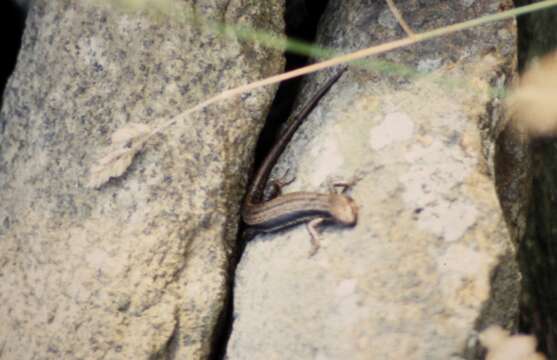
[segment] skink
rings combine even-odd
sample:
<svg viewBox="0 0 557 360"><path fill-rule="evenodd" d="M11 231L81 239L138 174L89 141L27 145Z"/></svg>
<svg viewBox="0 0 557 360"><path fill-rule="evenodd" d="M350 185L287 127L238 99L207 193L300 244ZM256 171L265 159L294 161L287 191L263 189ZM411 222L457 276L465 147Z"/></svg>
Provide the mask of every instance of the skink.
<svg viewBox="0 0 557 360"><path fill-rule="evenodd" d="M295 132L320 100L345 71L347 67L343 67L321 87L291 120L257 171L245 197L242 208L242 219L254 232L273 232L296 224L307 223L314 247L313 251L317 250L317 234L314 227L323 222L335 223L347 226L356 225L358 209L356 204L349 196L333 192L328 194L309 192L297 192L286 194L281 194L267 201L263 201L263 194L270 172Z"/></svg>

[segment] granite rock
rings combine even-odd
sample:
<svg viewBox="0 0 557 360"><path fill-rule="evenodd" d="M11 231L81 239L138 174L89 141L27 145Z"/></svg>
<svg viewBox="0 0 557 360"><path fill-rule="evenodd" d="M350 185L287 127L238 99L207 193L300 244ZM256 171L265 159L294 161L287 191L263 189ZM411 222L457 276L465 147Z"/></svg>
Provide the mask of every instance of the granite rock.
<svg viewBox="0 0 557 360"><path fill-rule="evenodd" d="M97 359L207 358L213 352L228 294L230 259L235 247L240 199L258 131L269 108L275 88L269 87L218 103L177 122L173 127L151 138L122 176L112 179L98 190L85 187L91 168L116 129L131 123L143 123L153 128L213 95L227 89L280 72L284 63L281 52L232 38L185 21L179 14L191 12L210 20L257 27L276 33L282 32L282 1L251 2L222 0L174 2L171 14L154 9L132 11L97 1L36 0L30 8L16 70L9 81L0 118L0 353L2 359Z"/></svg>
<svg viewBox="0 0 557 360"><path fill-rule="evenodd" d="M269 359L477 359L481 351L477 341L478 332L491 323L513 328L516 317L520 282L510 235L496 193L493 158L498 131L502 120L499 93L513 76L515 27L513 21L503 21L442 37L382 55L380 61L351 67L312 112L280 159L274 176L290 169L296 180L283 191L328 191L328 184L335 180L357 180L350 193L359 205L359 218L356 228L323 227L320 237L322 247L314 257L307 257L310 249L309 233L302 226L274 234L260 235L247 246L237 270L234 295L234 321L227 351L228 359L262 358ZM317 34L322 45L345 52L370 46L405 36L385 2L358 0L330 0ZM508 1L395 1L405 19L415 32L425 31L477 17L510 5ZM308 79L299 103L303 103L332 73L326 72Z"/></svg>

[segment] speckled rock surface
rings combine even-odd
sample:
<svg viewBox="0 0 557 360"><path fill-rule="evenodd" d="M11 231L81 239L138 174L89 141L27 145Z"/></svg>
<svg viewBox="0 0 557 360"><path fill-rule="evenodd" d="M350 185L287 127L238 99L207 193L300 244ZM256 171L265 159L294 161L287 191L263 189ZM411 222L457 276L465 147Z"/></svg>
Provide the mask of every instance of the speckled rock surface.
<svg viewBox="0 0 557 360"><path fill-rule="evenodd" d="M164 16L130 13L81 1L35 0L30 12L17 67L6 89L0 124L0 359L156 359L160 358L203 359L211 352L226 296L230 256L235 240L243 182L257 133L253 129L261 126L275 90L270 87L223 103L192 116L150 141L125 174L97 190L85 188L89 169L115 129L131 121L156 125L218 92L281 71L284 61L278 52L209 33ZM262 27L275 32L282 32L281 1L252 2L215 0L198 5L196 1L176 2L175 12L193 7L206 18Z"/></svg>
<svg viewBox="0 0 557 360"><path fill-rule="evenodd" d="M321 250L309 259L310 237L303 226L277 234L259 236L247 245L236 274L233 328L227 351L228 359L440 359L478 359L477 332L493 322L511 328L517 312L519 278L509 234L497 199L493 177L494 138L500 118L500 101L494 97L511 75L514 52L514 23L508 20L386 54L383 58L412 69L427 70L429 75L405 78L393 73L352 69L344 75L308 118L281 159L276 175L290 167L297 179L285 191L326 191L330 180L360 178L350 193L359 205L359 223L354 229L324 228L321 234ZM319 29L321 43L346 50L361 48L404 36L384 2L356 0L331 0ZM417 31L424 31L496 11L510 4L505 1L424 1L396 1L405 19ZM307 83L304 99L331 74L319 74Z"/></svg>

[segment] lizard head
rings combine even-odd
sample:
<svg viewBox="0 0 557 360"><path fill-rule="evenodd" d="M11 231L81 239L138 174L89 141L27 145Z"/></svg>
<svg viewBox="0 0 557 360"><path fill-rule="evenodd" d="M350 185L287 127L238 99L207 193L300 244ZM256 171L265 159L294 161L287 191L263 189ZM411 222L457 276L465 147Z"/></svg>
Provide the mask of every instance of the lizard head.
<svg viewBox="0 0 557 360"><path fill-rule="evenodd" d="M339 224L349 226L354 226L357 222L358 207L352 198L344 194L330 193L330 212L332 217L332 221Z"/></svg>

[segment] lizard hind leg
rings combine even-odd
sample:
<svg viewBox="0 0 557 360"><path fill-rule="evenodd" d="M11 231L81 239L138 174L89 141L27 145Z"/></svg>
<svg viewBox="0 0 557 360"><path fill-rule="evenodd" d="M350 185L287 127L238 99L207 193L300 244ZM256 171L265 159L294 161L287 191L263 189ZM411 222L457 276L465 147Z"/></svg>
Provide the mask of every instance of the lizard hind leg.
<svg viewBox="0 0 557 360"><path fill-rule="evenodd" d="M295 176L289 176L290 169L286 169L283 175L277 179L272 180L270 184L270 190L268 196L266 196L265 201L268 201L277 197L282 194L282 189L286 186L290 184L296 180Z"/></svg>

